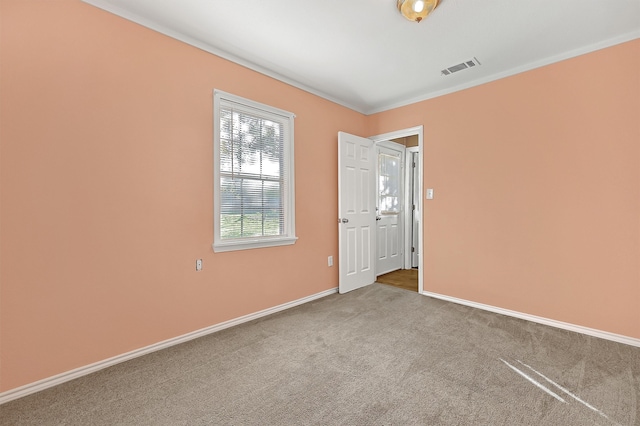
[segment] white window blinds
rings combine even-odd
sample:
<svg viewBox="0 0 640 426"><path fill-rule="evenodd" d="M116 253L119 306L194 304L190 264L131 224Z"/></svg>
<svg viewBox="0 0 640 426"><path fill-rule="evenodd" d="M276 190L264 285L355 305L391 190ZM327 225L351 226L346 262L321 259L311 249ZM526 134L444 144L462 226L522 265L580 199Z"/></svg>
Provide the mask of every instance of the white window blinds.
<svg viewBox="0 0 640 426"><path fill-rule="evenodd" d="M218 100L217 117L218 122L216 151L218 155L216 175L218 194L216 198L217 227L214 242L214 249L227 243L243 244L249 242L251 247L236 247L231 249L262 247L262 242L294 237L293 230L293 203L292 158L293 146L292 139L293 117L290 113L283 114L278 110L245 100L241 102L223 94Z"/></svg>

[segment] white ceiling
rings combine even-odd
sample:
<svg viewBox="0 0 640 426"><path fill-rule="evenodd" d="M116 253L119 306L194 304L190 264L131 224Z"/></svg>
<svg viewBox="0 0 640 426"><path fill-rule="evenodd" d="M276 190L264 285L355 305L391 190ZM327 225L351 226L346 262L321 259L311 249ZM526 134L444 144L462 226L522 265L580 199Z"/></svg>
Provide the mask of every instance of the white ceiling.
<svg viewBox="0 0 640 426"><path fill-rule="evenodd" d="M489 0L442 0L435 12L420 23L413 23L403 18L396 9L395 0L83 0L98 7L363 113L370 114L470 87L540 66L640 37L640 0ZM445 76L440 70L476 57L482 65ZM611 71L611 78L615 78L615 64Z"/></svg>

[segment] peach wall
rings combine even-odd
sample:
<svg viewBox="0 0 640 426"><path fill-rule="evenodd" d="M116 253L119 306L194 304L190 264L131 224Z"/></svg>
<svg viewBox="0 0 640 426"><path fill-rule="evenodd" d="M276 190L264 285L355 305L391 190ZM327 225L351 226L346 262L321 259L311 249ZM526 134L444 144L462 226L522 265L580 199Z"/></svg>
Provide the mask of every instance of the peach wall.
<svg viewBox="0 0 640 426"><path fill-rule="evenodd" d="M367 117L204 52L76 0L0 0L1 81L0 180L1 189L0 392L211 325L336 287L338 270L327 266L327 255L337 256L337 131L363 134ZM298 241L294 246L214 254L212 250L212 92L215 88L263 102L295 113L296 208ZM195 259L203 258L205 270L195 273Z"/></svg>
<svg viewBox="0 0 640 426"><path fill-rule="evenodd" d="M436 188L436 199L425 205L425 290L640 338L640 214L639 45L636 41L419 104L367 117L246 69L75 0L0 0L0 392L233 318L336 287L338 269L326 267L326 256L337 255L337 131L368 135L425 124L425 186ZM231 253L212 253L212 91L215 87L296 113L296 206L298 243L293 246ZM194 272L196 258L204 259L204 271Z"/></svg>
<svg viewBox="0 0 640 426"><path fill-rule="evenodd" d="M640 339L640 40L636 40L456 93L371 116L368 134L378 134L421 124L425 125L424 188L435 188L435 199L424 203L424 290Z"/></svg>

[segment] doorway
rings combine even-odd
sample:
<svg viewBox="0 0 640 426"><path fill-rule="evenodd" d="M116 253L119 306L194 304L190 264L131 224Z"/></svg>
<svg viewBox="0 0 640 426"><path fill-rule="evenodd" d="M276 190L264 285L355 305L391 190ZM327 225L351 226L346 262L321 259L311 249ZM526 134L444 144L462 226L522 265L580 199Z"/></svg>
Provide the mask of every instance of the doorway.
<svg viewBox="0 0 640 426"><path fill-rule="evenodd" d="M374 147L388 145L392 141L404 144L405 151L402 161L406 165L401 175L404 199L400 201L402 208L400 212L395 212L400 225L396 229L402 238L398 239L400 259L397 269L393 273L408 273L417 277L417 292L423 293L423 238L421 229L422 211L422 191L423 169L422 164L423 142L423 125L415 127L365 138L339 132L340 153L339 158L339 206L340 294L373 283L380 274L377 270L378 232L376 218L380 217L380 210L375 211L375 207L379 207L379 200L374 191L378 188L378 166ZM371 209L353 204L353 200L365 200L370 199L373 205ZM417 145L406 146L405 138L417 139ZM365 188L362 192L358 188Z"/></svg>
<svg viewBox="0 0 640 426"><path fill-rule="evenodd" d="M418 279L420 250L419 245L420 203L419 166L419 145L418 134L409 136L396 138L388 143L384 142L377 143L379 153L378 160L378 188L379 206L384 205L383 200L387 200L386 205L389 206L388 197L395 194L394 181L385 175L393 174L394 168L387 166L388 160L384 154L387 147L393 148L402 155L399 191L399 198L402 208L394 210L399 213L398 225L402 234L397 245L402 247L400 263L396 262L393 268L380 267L381 261L385 259L389 250L393 248L388 242L385 233L378 232L378 266L376 270L376 282L416 292L419 292ZM379 228L381 222L385 220L384 212L382 208L377 212L383 219L377 223ZM391 188L386 188L389 179L392 183Z"/></svg>

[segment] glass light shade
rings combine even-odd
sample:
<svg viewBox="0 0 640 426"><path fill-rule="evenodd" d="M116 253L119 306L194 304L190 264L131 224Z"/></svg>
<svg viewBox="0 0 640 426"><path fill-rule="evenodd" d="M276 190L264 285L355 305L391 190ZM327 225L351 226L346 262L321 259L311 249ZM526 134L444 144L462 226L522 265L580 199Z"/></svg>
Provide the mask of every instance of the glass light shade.
<svg viewBox="0 0 640 426"><path fill-rule="evenodd" d="M440 1L438 0L397 0L397 6L402 15L407 19L412 21L419 22L435 9Z"/></svg>

